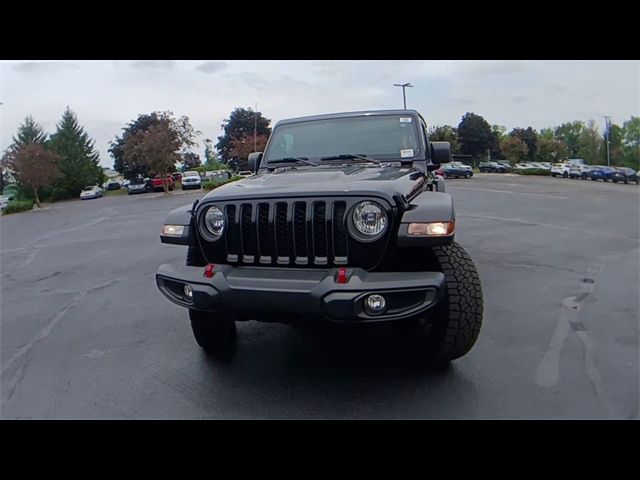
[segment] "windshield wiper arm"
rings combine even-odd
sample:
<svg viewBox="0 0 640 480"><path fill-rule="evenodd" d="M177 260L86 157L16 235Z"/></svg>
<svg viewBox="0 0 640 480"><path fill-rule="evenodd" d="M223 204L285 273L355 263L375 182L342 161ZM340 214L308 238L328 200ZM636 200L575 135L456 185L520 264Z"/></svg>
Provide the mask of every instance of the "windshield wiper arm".
<svg viewBox="0 0 640 480"><path fill-rule="evenodd" d="M268 161L267 164L268 165L283 163L303 163L314 166L317 164L312 161L311 161L306 157L286 157L282 158Z"/></svg>
<svg viewBox="0 0 640 480"><path fill-rule="evenodd" d="M340 155L329 156L321 158L321 161L340 160L360 159L370 163L373 163L380 166L380 162L361 154L338 154Z"/></svg>

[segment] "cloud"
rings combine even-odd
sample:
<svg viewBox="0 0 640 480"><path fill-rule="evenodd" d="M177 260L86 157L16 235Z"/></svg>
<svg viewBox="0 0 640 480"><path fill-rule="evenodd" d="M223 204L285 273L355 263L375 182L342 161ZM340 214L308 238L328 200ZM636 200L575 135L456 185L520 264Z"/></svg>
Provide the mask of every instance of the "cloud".
<svg viewBox="0 0 640 480"><path fill-rule="evenodd" d="M61 70L78 68L78 65L74 63L62 62L26 62L22 63L19 63L13 66L14 70L26 74L33 74L52 73Z"/></svg>
<svg viewBox="0 0 640 480"><path fill-rule="evenodd" d="M520 73L525 71L525 61L508 60L510 61L475 62L471 63L462 64L462 70L467 74L474 75L487 76L502 75Z"/></svg>
<svg viewBox="0 0 640 480"><path fill-rule="evenodd" d="M218 72L227 68L228 64L225 62L208 61L197 66L195 69L207 74L212 74Z"/></svg>
<svg viewBox="0 0 640 480"><path fill-rule="evenodd" d="M525 101L528 100L528 97L524 95L520 95L517 94L513 95L512 95L508 98L514 103L520 103Z"/></svg>
<svg viewBox="0 0 640 480"><path fill-rule="evenodd" d="M174 69L178 62L171 60L155 61L151 61L145 60L143 61L134 61L130 63L130 66L134 68L140 68L147 69L145 68L160 69Z"/></svg>

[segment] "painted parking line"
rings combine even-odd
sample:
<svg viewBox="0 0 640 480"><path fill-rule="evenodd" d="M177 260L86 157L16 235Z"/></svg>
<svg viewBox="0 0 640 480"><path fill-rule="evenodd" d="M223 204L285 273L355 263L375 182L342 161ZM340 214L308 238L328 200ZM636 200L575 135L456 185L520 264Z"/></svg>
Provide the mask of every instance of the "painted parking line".
<svg viewBox="0 0 640 480"><path fill-rule="evenodd" d="M469 190L486 192L493 193L505 193L510 194L531 196L542 197L547 198L565 200L569 198L567 197L554 195L523 192L519 192L506 190L488 189L468 187L448 187L448 189L455 190Z"/></svg>

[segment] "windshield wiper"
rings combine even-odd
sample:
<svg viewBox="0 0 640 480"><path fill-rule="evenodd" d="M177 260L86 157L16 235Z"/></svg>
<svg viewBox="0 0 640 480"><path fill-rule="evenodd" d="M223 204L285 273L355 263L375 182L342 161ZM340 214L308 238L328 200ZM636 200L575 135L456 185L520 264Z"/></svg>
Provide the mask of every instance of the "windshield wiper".
<svg viewBox="0 0 640 480"><path fill-rule="evenodd" d="M329 156L321 158L321 161L342 160L358 159L363 160L370 163L373 163L379 166L381 163L378 161L361 154L338 154L340 155Z"/></svg>
<svg viewBox="0 0 640 480"><path fill-rule="evenodd" d="M267 166L269 165L283 163L303 163L314 166L317 164L311 161L306 157L285 157L280 159L270 160L267 162Z"/></svg>

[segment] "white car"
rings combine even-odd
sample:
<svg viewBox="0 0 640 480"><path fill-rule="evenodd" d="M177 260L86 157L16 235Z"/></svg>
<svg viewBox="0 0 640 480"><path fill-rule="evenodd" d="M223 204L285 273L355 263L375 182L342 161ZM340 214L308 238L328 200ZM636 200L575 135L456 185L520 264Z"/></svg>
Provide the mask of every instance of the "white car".
<svg viewBox="0 0 640 480"><path fill-rule="evenodd" d="M199 172L195 171L188 171L183 173L181 181L181 186L183 190L190 189L201 189L201 178Z"/></svg>
<svg viewBox="0 0 640 480"><path fill-rule="evenodd" d="M1 195L0 198L0 211L4 209L8 204L9 200L9 197L5 195Z"/></svg>
<svg viewBox="0 0 640 480"><path fill-rule="evenodd" d="M472 173L472 167L464 163L460 162L450 162L450 165L455 166L460 169L462 170L471 171Z"/></svg>
<svg viewBox="0 0 640 480"><path fill-rule="evenodd" d="M569 169L571 168L571 164L565 163L554 163L551 167L550 172L551 176L555 177L560 176L567 178L569 175Z"/></svg>
<svg viewBox="0 0 640 480"><path fill-rule="evenodd" d="M94 198L98 198L103 196L103 189L96 185L95 186L91 186L85 187L82 191L80 195L81 200Z"/></svg>
<svg viewBox="0 0 640 480"><path fill-rule="evenodd" d="M574 164L570 166L568 174L569 177L574 179L579 178L585 181L589 176L591 169L588 165Z"/></svg>

